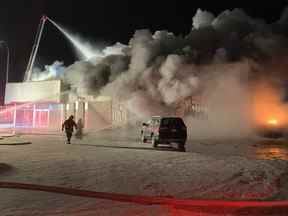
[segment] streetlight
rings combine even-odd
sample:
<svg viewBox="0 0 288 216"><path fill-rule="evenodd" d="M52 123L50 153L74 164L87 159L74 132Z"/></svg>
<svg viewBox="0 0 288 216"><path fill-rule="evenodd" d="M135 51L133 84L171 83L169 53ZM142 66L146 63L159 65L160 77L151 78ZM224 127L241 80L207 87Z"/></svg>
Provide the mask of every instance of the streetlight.
<svg viewBox="0 0 288 216"><path fill-rule="evenodd" d="M7 42L3 41L0 41L0 45L4 45L7 51L6 67L6 85L8 82L9 67L10 57L10 53L9 48Z"/></svg>

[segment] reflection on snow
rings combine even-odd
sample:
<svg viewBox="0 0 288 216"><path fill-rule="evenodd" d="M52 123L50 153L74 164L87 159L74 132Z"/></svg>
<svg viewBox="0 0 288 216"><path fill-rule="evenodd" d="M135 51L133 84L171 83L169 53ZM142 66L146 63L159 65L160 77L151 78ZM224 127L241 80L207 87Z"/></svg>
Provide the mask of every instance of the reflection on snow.
<svg viewBox="0 0 288 216"><path fill-rule="evenodd" d="M259 159L274 160L272 159L288 160L288 150L283 147L264 147L260 148L257 148L256 151L256 158Z"/></svg>

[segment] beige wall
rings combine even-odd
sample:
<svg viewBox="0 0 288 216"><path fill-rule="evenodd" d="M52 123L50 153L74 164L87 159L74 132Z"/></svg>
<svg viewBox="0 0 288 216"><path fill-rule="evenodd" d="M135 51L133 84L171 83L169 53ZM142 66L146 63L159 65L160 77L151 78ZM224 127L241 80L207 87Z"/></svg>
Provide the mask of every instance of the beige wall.
<svg viewBox="0 0 288 216"><path fill-rule="evenodd" d="M12 102L16 102L20 103L24 102L49 102L60 103L61 101L61 81L59 80L53 80L51 81L27 82L17 83L9 83L6 85L5 98L5 104L8 104Z"/></svg>

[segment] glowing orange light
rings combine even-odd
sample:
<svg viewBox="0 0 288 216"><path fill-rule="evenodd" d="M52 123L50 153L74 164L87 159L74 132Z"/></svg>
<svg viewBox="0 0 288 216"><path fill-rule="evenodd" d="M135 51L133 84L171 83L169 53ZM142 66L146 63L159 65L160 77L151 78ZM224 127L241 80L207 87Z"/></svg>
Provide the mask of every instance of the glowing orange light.
<svg viewBox="0 0 288 216"><path fill-rule="evenodd" d="M286 103L283 103L282 98L283 94L280 89L276 87L271 84L264 83L260 83L254 86L254 88L252 104L254 119L255 124L259 126L279 126L288 125L288 107Z"/></svg>
<svg viewBox="0 0 288 216"><path fill-rule="evenodd" d="M268 124L273 125L277 125L278 123L277 119L270 119L269 121L268 119Z"/></svg>

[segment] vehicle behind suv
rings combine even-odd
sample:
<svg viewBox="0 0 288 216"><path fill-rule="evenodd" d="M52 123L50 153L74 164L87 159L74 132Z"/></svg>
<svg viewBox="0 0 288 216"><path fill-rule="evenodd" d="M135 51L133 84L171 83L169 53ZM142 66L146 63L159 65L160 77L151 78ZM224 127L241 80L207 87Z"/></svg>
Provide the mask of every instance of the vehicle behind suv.
<svg viewBox="0 0 288 216"><path fill-rule="evenodd" d="M177 143L179 151L185 151L185 145L187 137L187 129L185 124L182 118L176 117L165 117L153 116L147 123L143 123L142 126L141 135L141 139L142 143L146 143L147 141L151 141L153 145L153 147L157 147L159 143L160 144L166 144Z"/></svg>

